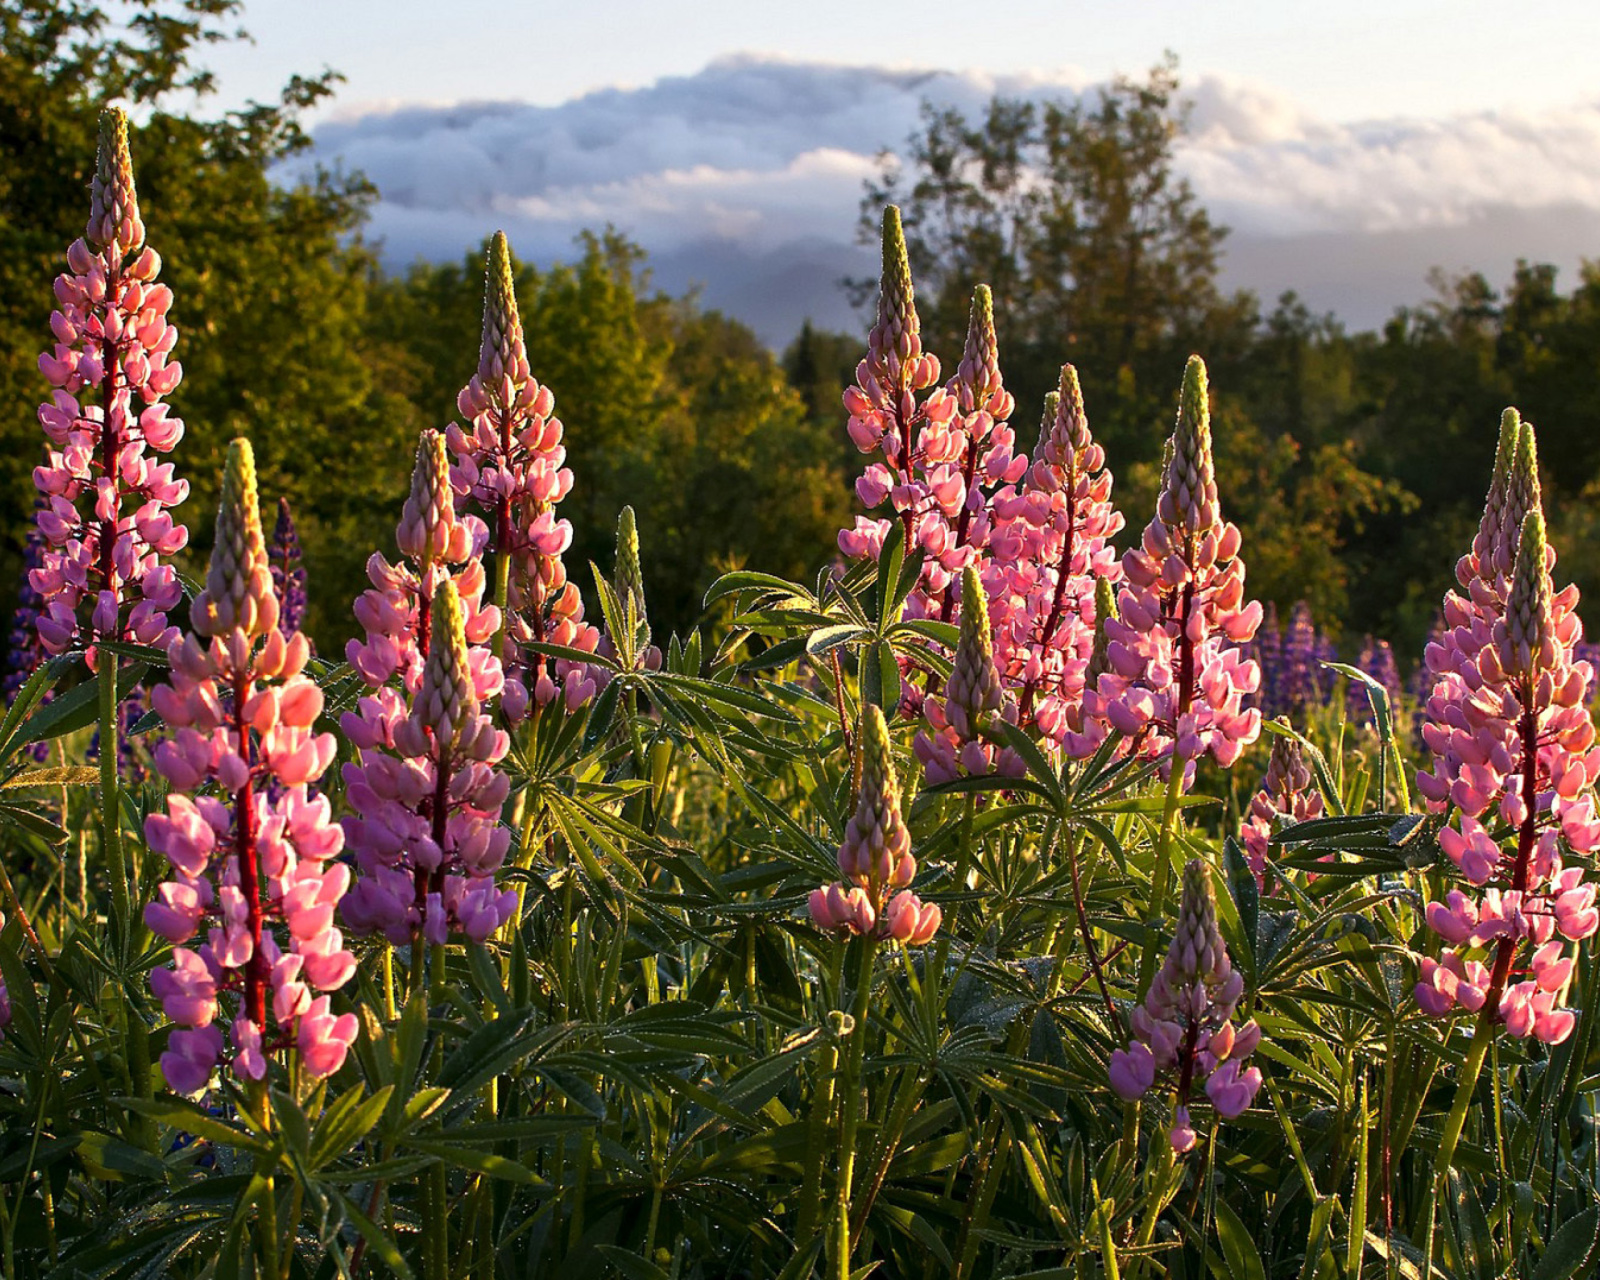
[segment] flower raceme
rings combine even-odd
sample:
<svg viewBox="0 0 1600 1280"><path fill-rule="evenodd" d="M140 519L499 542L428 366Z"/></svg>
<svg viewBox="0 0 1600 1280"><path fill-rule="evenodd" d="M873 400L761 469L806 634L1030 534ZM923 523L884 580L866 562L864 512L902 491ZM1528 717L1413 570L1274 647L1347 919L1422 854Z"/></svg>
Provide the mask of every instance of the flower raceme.
<svg viewBox="0 0 1600 1280"><path fill-rule="evenodd" d="M381 932L395 946L424 940L442 946L453 932L480 943L501 927L516 910L516 892L498 888L495 878L509 847L509 831L498 823L510 782L495 766L509 749L509 738L480 707L501 690L500 669L492 654L467 642L464 607L454 582L446 576L438 585L430 607L431 639L408 709L391 688L380 691L342 719L343 728L361 755L343 768L352 814L344 823L360 874L343 907L345 922L357 933Z"/></svg>
<svg viewBox="0 0 1600 1280"><path fill-rule="evenodd" d="M347 657L373 689L340 722L360 757L343 768L350 805L355 811L343 824L360 875L344 905L344 920L357 933L381 932L398 946L420 935L440 943L454 930L478 941L497 930L514 908L515 896L498 892L492 876L504 859L508 836L495 827L508 784L492 767L509 749L505 734L489 731L486 716L474 720L470 736L444 732L427 710L424 692L431 675L433 693L459 674L474 708L504 693L502 666L488 646L499 626L500 610L483 602L485 571L479 555L487 534L477 517L457 515L443 436L428 428L420 438L411 487L395 537L402 558L393 565L376 553L367 566L374 585L357 602L355 612L367 633L365 642L351 641ZM442 622L437 614L441 599L451 612ZM435 655L441 635L448 649Z"/></svg>
<svg viewBox="0 0 1600 1280"><path fill-rule="evenodd" d="M477 371L458 396L458 407L471 426L450 425L446 436L455 461L452 476L457 497L478 508L487 523L500 572L506 573L507 632L514 643L548 643L594 652L600 631L585 622L578 587L568 579L562 558L572 541L571 523L556 517L555 508L571 489L574 477L565 464L562 423L553 416L553 394L532 378L516 301L508 246L504 234L496 232L488 255L482 337ZM508 678L502 707L513 721L525 714L529 697L541 708L560 698L570 711L580 706L597 692L597 678L586 664L534 655L525 679L518 673Z"/></svg>
<svg viewBox="0 0 1600 1280"><path fill-rule="evenodd" d="M274 587L279 603L279 628L287 634L301 631L308 603L307 578L301 546L288 499L280 496L277 519L269 547L269 561Z"/></svg>
<svg viewBox="0 0 1600 1280"><path fill-rule="evenodd" d="M861 790L838 854L841 882L811 892L808 904L813 922L822 929L897 941L909 945L925 945L935 934L943 917L939 906L924 903L908 888L916 874L916 862L910 851L910 834L902 819L898 781L894 770L886 721L879 707L869 703L864 710L861 740Z"/></svg>
<svg viewBox="0 0 1600 1280"><path fill-rule="evenodd" d="M1123 1099L1135 1100L1153 1088L1158 1078L1175 1075L1177 1104L1170 1139L1175 1151L1185 1153L1197 1143L1188 1108L1192 1090L1200 1085L1220 1116L1233 1120L1249 1107L1263 1079L1258 1068L1242 1065L1260 1043L1261 1031L1253 1019L1236 1028L1231 1020L1245 988L1242 976L1233 969L1217 924L1216 907L1208 871L1204 863L1193 859L1185 867L1177 931L1143 1004L1129 1015L1134 1037L1127 1048L1112 1052L1109 1068L1111 1086Z"/></svg>
<svg viewBox="0 0 1600 1280"><path fill-rule="evenodd" d="M181 380L181 365L169 359L179 333L167 320L173 293L157 281L162 262L154 249L147 247L134 185L125 116L117 109L103 115L87 233L68 249L69 272L55 280L58 308L50 317L56 345L40 357L39 367L55 391L37 413L50 445L45 463L34 470L34 483L44 500L35 519L46 544L41 564L30 572L30 583L44 600L37 631L42 645L52 653L110 638L163 646L173 637L165 616L182 596L173 568L161 562L187 545L187 530L168 513L188 496L188 483L174 477L172 464L151 457L174 449L184 431L163 400Z"/></svg>
<svg viewBox="0 0 1600 1280"><path fill-rule="evenodd" d="M960 638L943 699L928 698L923 705L928 727L918 733L913 747L930 783L948 782L962 775L985 776L997 770L1009 776L1020 776L1026 768L1013 750L999 750L984 740L983 731L995 716L1015 720L1017 706L1005 696L994 656L985 595L976 569L970 563L963 572Z"/></svg>
<svg viewBox="0 0 1600 1280"><path fill-rule="evenodd" d="M1595 672L1574 654L1582 636L1575 586L1553 594L1550 576L1555 558L1547 543L1537 487L1536 451L1531 424L1514 424L1513 465L1491 493L1483 525L1489 534L1476 543L1467 568L1469 599L1446 602L1458 621L1429 654L1429 667L1439 674L1423 733L1434 758L1432 771L1419 774L1419 787L1437 806L1454 805L1457 817L1440 832L1440 846L1481 897L1456 888L1427 906L1427 922L1447 945L1440 959L1422 958L1415 995L1425 1012L1442 1016L1458 1005L1501 1022L1511 1034L1555 1044L1571 1035L1576 1014L1562 1006L1576 962L1569 946L1600 931L1594 884L1583 884L1583 867L1565 865L1565 853L1591 854L1600 844L1593 785L1600 772L1600 754L1587 704ZM1507 556L1508 521L1492 522L1498 497L1502 513L1527 508ZM1516 846L1508 855L1490 831L1496 818L1513 828ZM1494 616L1502 586L1504 604Z"/></svg>
<svg viewBox="0 0 1600 1280"><path fill-rule="evenodd" d="M1189 359L1156 514L1121 563L1126 581L1119 594L1117 617L1106 620L1108 668L1084 694L1083 731L1067 734L1066 748L1082 755L1093 751L1111 728L1129 737L1139 755L1161 760L1164 774L1177 759L1190 778L1197 758L1207 752L1226 768L1260 733L1260 710L1242 703L1259 686L1259 668L1242 647L1252 639L1263 615L1259 602L1245 600L1239 529L1221 518L1214 475L1205 366L1198 356Z"/></svg>
<svg viewBox="0 0 1600 1280"><path fill-rule="evenodd" d="M1015 434L1007 423L1015 402L1001 382L989 289L982 286L975 292L964 353L954 377L938 388L939 359L924 351L898 208L888 207L883 222L883 269L876 321L869 336L869 350L844 398L850 438L862 453L879 455L857 483L858 496L869 510L888 503L905 530L907 547L927 553L920 580L906 604L908 617L952 620L959 603L957 581L964 567L978 560L993 528L992 490L1020 479L1027 462L1014 454ZM850 559L877 559L891 524L888 518L857 517L854 528L839 533L839 548Z"/></svg>
<svg viewBox="0 0 1600 1280"><path fill-rule="evenodd" d="M1038 445L1019 485L1003 487L994 497L995 527L988 540L989 562L986 575L995 620L997 659L1008 687L1018 690L1019 718L1059 744L1081 723L1080 706L1096 630L1096 585L1101 581L1116 582L1122 575L1111 540L1124 524L1111 501L1112 478L1101 446L1092 439L1075 368L1069 364L1061 368L1059 390L1048 397Z"/></svg>
<svg viewBox="0 0 1600 1280"><path fill-rule="evenodd" d="M260 523L253 456L247 441L233 441L221 487L216 539L204 588L190 607L194 634L169 641L170 682L152 690L153 706L177 733L155 750L155 765L171 786L165 811L146 818L145 833L151 849L167 858L173 872L143 914L151 931L175 944L170 967L152 972L151 986L176 1028L160 1064L170 1088L188 1094L204 1086L226 1048L236 1077L262 1081L271 1053L294 1050L312 1076L327 1076L339 1068L358 1030L354 1014L333 1015L327 993L345 984L357 965L332 921L349 879L348 867L334 860L344 844L327 799L310 790L334 757L334 736L312 731L323 704L320 689L302 672L310 652L304 635L282 633ZM204 928L206 942L186 947Z"/></svg>
<svg viewBox="0 0 1600 1280"><path fill-rule="evenodd" d="M1242 833L1247 861L1260 890L1266 887L1265 875L1272 837L1282 829L1323 815L1322 795L1314 784L1311 770L1297 741L1287 735L1274 738L1263 785L1251 800L1249 816Z"/></svg>

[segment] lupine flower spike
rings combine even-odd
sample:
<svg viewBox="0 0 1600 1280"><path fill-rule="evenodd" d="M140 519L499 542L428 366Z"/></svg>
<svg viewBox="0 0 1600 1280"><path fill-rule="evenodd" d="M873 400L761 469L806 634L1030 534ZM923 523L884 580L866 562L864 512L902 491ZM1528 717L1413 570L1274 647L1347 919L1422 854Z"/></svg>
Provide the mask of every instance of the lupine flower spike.
<svg viewBox="0 0 1600 1280"><path fill-rule="evenodd" d="M279 628L289 635L302 629L307 605L307 577L300 543L288 499L280 496L277 517L269 548L269 560L274 586L279 602Z"/></svg>
<svg viewBox="0 0 1600 1280"><path fill-rule="evenodd" d="M1258 1068L1243 1066L1261 1040L1260 1028L1253 1019L1236 1028L1231 1020L1244 989L1243 977L1233 968L1217 925L1216 907L1208 870L1201 860L1192 860L1185 867L1177 932L1143 1004L1133 1010L1130 1019L1134 1037L1127 1048L1112 1052L1109 1070L1111 1086L1123 1099L1135 1100L1153 1088L1158 1079L1171 1079L1177 1094L1170 1144L1181 1154L1193 1148L1197 1139L1188 1108L1194 1088L1201 1087L1220 1117L1233 1120L1249 1107L1263 1079Z"/></svg>
<svg viewBox="0 0 1600 1280"><path fill-rule="evenodd" d="M635 513L631 506L625 506L619 514L614 572L612 586L621 615L617 620L618 626L630 630L626 644L618 644L610 634L601 639L600 651L609 657L630 656L634 663L647 670L660 670L662 659L660 648L651 644Z"/></svg>
<svg viewBox="0 0 1600 1280"><path fill-rule="evenodd" d="M555 516L555 507L571 489L574 476L564 465L563 426L553 415L553 394L531 377L505 235L497 231L488 255L482 337L477 371L458 397L458 407L471 426L449 425L447 439L456 462L451 475L457 497L476 507L488 524L498 573L505 573L508 616L502 621L513 645L534 641L594 652L601 636L596 628L585 623L578 587L568 580L562 557L572 541L571 524ZM596 692L596 678L588 665L534 655L525 671L508 648L514 672L508 679L503 709L513 721L526 713L529 695L541 707L561 698L569 710L580 706Z"/></svg>
<svg viewBox="0 0 1600 1280"><path fill-rule="evenodd" d="M886 719L878 706L868 703L864 709L860 751L861 785L856 809L848 824L838 857L842 882L812 891L809 901L810 916L819 928L921 946L932 940L943 917L939 906L923 903L909 888L918 868L910 849L910 835L901 816L899 786L894 769Z"/></svg>
<svg viewBox="0 0 1600 1280"><path fill-rule="evenodd" d="M187 532L168 512L186 498L189 485L151 455L170 452L183 436L183 425L163 401L181 379L181 365L169 359L179 334L167 320L172 290L156 282L161 263L155 250L146 246L134 185L125 116L115 108L103 115L86 237L74 242L67 254L70 271L54 283L58 307L50 319L56 345L40 357L39 368L56 391L37 413L50 446L46 462L34 470L34 483L45 501L37 513L37 526L47 545L29 581L45 603L37 624L40 641L53 654L108 638L163 646L173 637L165 616L182 594L173 568L161 562L186 546Z"/></svg>
<svg viewBox="0 0 1600 1280"><path fill-rule="evenodd" d="M309 790L335 756L334 736L312 731L323 703L321 690L302 672L310 652L304 635L282 633L260 522L253 455L247 441L235 439L228 454L208 575L190 610L195 633L168 643L171 681L152 691L154 707L177 734L155 750L155 765L172 787L164 811L145 820L147 843L171 863L172 874L143 916L151 931L175 944L170 967L153 971L150 985L175 1025L160 1065L170 1087L181 1094L197 1091L224 1056L240 1080L261 1081L272 1053L295 1051L311 1076L328 1076L340 1067L358 1028L354 1014L333 1015L327 993L345 984L357 965L333 922L350 873L336 858L344 843L326 798ZM185 946L205 929L207 941L195 948Z"/></svg>
<svg viewBox="0 0 1600 1280"><path fill-rule="evenodd" d="M1273 738L1266 776L1260 789L1252 799L1249 816L1242 833L1246 857L1259 889L1264 889L1270 842L1282 829L1323 815L1322 797L1314 782L1311 770L1296 739L1286 735Z"/></svg>
<svg viewBox="0 0 1600 1280"><path fill-rule="evenodd" d="M1011 776L1020 776L1025 766L1013 751L1001 750L997 762L995 746L984 740L984 730L997 715L1015 719L1016 705L1005 698L994 657L986 599L976 568L969 564L964 571L960 637L943 700L929 699L923 705L929 728L920 731L913 746L931 784L948 781L964 774L981 777L997 770Z"/></svg>
<svg viewBox="0 0 1600 1280"><path fill-rule="evenodd" d="M1048 397L1038 445L1019 486L1004 489L994 498L998 528L988 541L991 558L986 579L996 621L997 655L1007 686L1017 690L1019 718L1059 744L1081 726L1080 706L1095 635L1097 583L1118 581L1122 575L1111 540L1124 524L1111 501L1112 476L1105 465L1104 452L1091 435L1075 368L1069 364L1061 368L1059 390Z"/></svg>
<svg viewBox="0 0 1600 1280"><path fill-rule="evenodd" d="M1112 727L1127 737L1141 756L1160 759L1165 774L1177 759L1188 780L1198 757L1208 752L1225 768L1260 734L1260 711L1242 704L1259 687L1259 669L1242 647L1253 638L1263 616L1259 602L1245 600L1239 530L1221 517L1213 468L1207 383L1203 361L1190 357L1156 513L1139 543L1122 557L1126 582L1119 596L1119 617L1107 621L1107 670L1084 695L1085 729L1067 739L1069 750L1091 751Z"/></svg>
<svg viewBox="0 0 1600 1280"><path fill-rule="evenodd" d="M956 581L966 565L979 562L993 527L992 492L1021 478L1027 462L1014 454L1014 434L1007 422L1015 402L1001 383L989 290L981 285L974 296L964 356L949 384L938 389L939 361L923 349L899 210L891 206L884 212L883 264L877 320L869 336L869 350L844 398L851 439L863 453L879 455L857 483L857 494L869 510L888 503L904 529L907 546L926 552L922 574L905 607L908 617L952 620L960 601ZM840 532L839 547L850 559L878 558L891 521L858 516L853 529ZM908 681L907 693L915 700L918 691Z"/></svg>
<svg viewBox="0 0 1600 1280"><path fill-rule="evenodd" d="M509 919L516 907L516 891L499 889L495 879L509 847L509 831L498 822L510 786L507 776L494 767L509 749L509 739L480 708L501 690L500 667L491 653L468 645L465 610L454 582L445 576L430 603L430 644L408 709L395 698L364 699L360 711L345 714L342 725L361 756L343 768L352 815L344 821L360 874L344 905L344 920L358 933L382 932L392 944L445 943L452 932L481 943Z"/></svg>
<svg viewBox="0 0 1600 1280"><path fill-rule="evenodd" d="M1585 884L1582 865L1565 865L1566 854L1591 854L1600 844L1593 787L1600 774L1600 751L1587 705L1596 673L1574 654L1582 638L1575 585L1553 594L1551 581L1554 553L1548 548L1538 491L1534 433L1531 424L1521 424L1504 490L1492 488L1481 535L1464 572L1472 599L1449 601L1458 623L1429 654L1429 667L1439 674L1423 735L1434 757L1432 770L1419 775L1419 786L1437 806L1454 805L1458 815L1439 835L1440 846L1481 897L1457 888L1427 906L1427 922L1447 945L1439 960L1422 958L1415 995L1425 1012L1442 1016L1457 1006L1495 1018L1513 1035L1558 1044L1574 1030L1575 1013L1563 1006L1576 962L1572 947L1600 929L1594 884ZM1505 579L1498 572L1506 560L1507 515L1526 505ZM1515 848L1508 853L1493 838L1488 827L1496 817L1515 829ZM1488 641L1478 644L1504 584L1504 607L1487 625Z"/></svg>

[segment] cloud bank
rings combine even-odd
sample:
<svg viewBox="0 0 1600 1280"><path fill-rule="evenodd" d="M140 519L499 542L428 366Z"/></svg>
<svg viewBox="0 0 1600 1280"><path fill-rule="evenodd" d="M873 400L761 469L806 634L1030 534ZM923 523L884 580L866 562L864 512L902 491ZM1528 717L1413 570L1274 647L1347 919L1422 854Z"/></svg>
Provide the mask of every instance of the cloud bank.
<svg viewBox="0 0 1600 1280"><path fill-rule="evenodd" d="M807 315L828 326L855 325L837 281L872 271L872 255L854 242L862 181L878 172L880 149L901 146L917 126L923 100L978 114L993 95L1072 98L1093 87L1072 74L995 77L937 71L851 67L742 55L718 60L696 75L664 78L643 89L600 91L554 106L498 102L441 107L391 106L346 111L316 128L314 160L364 170L383 194L370 228L391 264L457 257L495 227L506 228L519 252L539 262L567 256L577 231L611 223L649 249L657 282L673 290L699 285L706 303L742 317L775 346L786 342ZM1478 269L1501 281L1519 256L1573 268L1584 254L1600 256L1600 102L1526 115L1502 113L1341 123L1325 121L1279 92L1214 76L1201 76L1186 87L1195 109L1178 163L1216 219L1233 228L1224 265L1225 282L1272 298L1288 287L1357 326L1377 324L1397 305L1423 297L1428 268Z"/></svg>

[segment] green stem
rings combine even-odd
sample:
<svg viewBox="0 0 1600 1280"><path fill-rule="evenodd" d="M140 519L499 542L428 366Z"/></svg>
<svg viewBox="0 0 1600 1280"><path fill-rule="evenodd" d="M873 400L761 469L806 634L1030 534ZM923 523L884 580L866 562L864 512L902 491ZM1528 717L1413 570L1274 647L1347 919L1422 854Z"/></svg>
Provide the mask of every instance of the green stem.
<svg viewBox="0 0 1600 1280"><path fill-rule="evenodd" d="M102 859L107 867L113 902L113 936L118 940L123 955L127 955L133 928L131 917L130 888L121 842L120 819L120 790L118 770L118 673L115 655L103 649L98 654L100 787L102 810Z"/></svg>
<svg viewBox="0 0 1600 1280"><path fill-rule="evenodd" d="M1433 1240L1438 1205L1465 1122L1479 1076L1496 1030L1492 1009L1499 1007L1496 1001L1492 1004L1486 1003L1474 1032L1473 1042L1465 1059L1453 1102L1437 1147L1433 1163L1433 1184L1428 1206L1423 1242L1423 1280L1429 1280L1433 1273Z"/></svg>
<svg viewBox="0 0 1600 1280"><path fill-rule="evenodd" d="M853 1010L853 1022L840 1101L841 1111L840 1159L834 1229L837 1280L850 1280L850 1209L857 1131L861 1113L860 1081L864 1060L876 941L869 936L860 940L861 954Z"/></svg>
<svg viewBox="0 0 1600 1280"><path fill-rule="evenodd" d="M826 1139L832 1125L838 1058L837 1043L831 1041L825 1048L815 1076L816 1088L809 1118L806 1160L803 1174L795 1236L802 1243L811 1239L821 1218L822 1176ZM841 996L843 948L836 948L830 970L832 999L837 1000ZM827 999L830 993L824 990L823 999Z"/></svg>

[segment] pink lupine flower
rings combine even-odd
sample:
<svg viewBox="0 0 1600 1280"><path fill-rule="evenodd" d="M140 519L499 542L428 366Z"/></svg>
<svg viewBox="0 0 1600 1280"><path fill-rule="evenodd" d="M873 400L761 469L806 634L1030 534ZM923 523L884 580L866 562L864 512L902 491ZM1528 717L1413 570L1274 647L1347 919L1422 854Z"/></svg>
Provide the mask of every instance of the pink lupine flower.
<svg viewBox="0 0 1600 1280"><path fill-rule="evenodd" d="M1219 1116L1233 1120L1249 1108L1262 1080L1259 1068L1243 1066L1260 1042L1261 1031L1253 1019L1236 1028L1232 1019L1244 988L1243 977L1233 969L1217 925L1216 908L1209 873L1204 863L1194 859L1185 866L1177 932L1143 1004L1129 1015L1134 1037L1126 1049L1114 1050L1109 1063L1110 1084L1127 1101L1139 1098L1164 1076L1175 1076L1176 1104L1171 1142L1180 1155L1195 1146L1196 1138L1188 1110L1195 1087L1200 1085Z"/></svg>
<svg viewBox="0 0 1600 1280"><path fill-rule="evenodd" d="M56 343L38 362L55 392L37 412L49 445L46 462L33 471L42 502L35 520L46 545L29 583L44 601L37 624L40 641L52 654L107 638L163 646L176 634L165 618L182 594L174 569L161 562L186 546L187 532L169 513L187 497L189 485L151 455L172 451L184 431L163 400L181 380L181 365L169 359L179 333L168 321L172 290L156 282L161 263L155 250L146 246L135 192L125 116L114 108L103 115L87 233L67 251L69 270L54 283L58 309L50 319Z"/></svg>
<svg viewBox="0 0 1600 1280"><path fill-rule="evenodd" d="M997 771L1008 776L1020 776L1026 769L1014 751L1000 750L984 739L984 730L995 717L1015 720L1016 704L1005 697L995 663L986 601L976 568L969 564L963 572L960 638L943 700L929 698L923 705L928 727L919 732L912 746L931 783L947 782L963 775L984 776Z"/></svg>
<svg viewBox="0 0 1600 1280"><path fill-rule="evenodd" d="M893 764L887 724L881 709L869 703L864 710L860 750L861 790L837 857L844 881L812 891L808 902L814 924L825 930L861 934L917 946L925 945L934 936L943 917L939 906L924 903L908 888L916 874L916 863L910 849L910 835L901 816L899 787Z"/></svg>
<svg viewBox="0 0 1600 1280"><path fill-rule="evenodd" d="M499 929L516 909L516 891L499 888L494 877L504 862L511 833L497 821L510 787L508 777L494 767L509 750L509 737L480 709L483 699L499 689L499 665L491 653L468 646L464 610L455 583L447 575L439 582L431 606L431 639L408 707L391 688L380 690L341 721L360 755L343 769L352 814L343 823L360 875L342 904L344 921L357 933L381 932L393 944L445 943L452 932L479 943Z"/></svg>
<svg viewBox="0 0 1600 1280"><path fill-rule="evenodd" d="M1261 788L1252 799L1249 816L1242 833L1246 857L1259 889L1266 888L1265 874L1271 839L1282 829L1323 815L1323 802L1297 740L1280 735L1273 741L1267 772Z"/></svg>
<svg viewBox="0 0 1600 1280"><path fill-rule="evenodd" d="M463 606L465 634L472 649L480 699L490 699L501 694L500 664L486 646L500 626L500 610L484 600L487 579L481 556L488 534L478 517L457 514L444 438L430 427L419 438L410 491L395 536L402 558L392 565L380 552L368 559L367 572L372 585L355 603L354 614L366 633L364 640L350 640L345 653L349 662L369 685L382 689L398 675L402 689L414 693L420 681L431 635L430 612L432 600L443 580L453 581Z"/></svg>
<svg viewBox="0 0 1600 1280"><path fill-rule="evenodd" d="M488 255L482 337L477 371L458 397L458 407L471 426L449 425L447 439L456 462L451 475L457 496L479 509L488 524L500 572L506 573L508 615L503 621L512 643L519 645L532 641L595 652L601 635L584 621L582 601L575 583L569 582L561 556L571 544L571 524L555 517L555 507L570 491L574 476L564 465L563 426L553 415L553 394L531 377L517 304L506 237L497 231ZM597 692L597 674L585 664L533 655L524 670L520 660L507 663L517 672L509 680L502 708L515 720L527 709L529 698L541 708L560 698L569 711L580 706Z"/></svg>
<svg viewBox="0 0 1600 1280"><path fill-rule="evenodd" d="M1092 440L1075 368L1062 366L1059 390L1048 397L1037 448L1020 484L1002 489L994 498L996 528L987 541L991 559L986 578L996 624L997 658L1008 686L1018 690L1019 718L1026 724L1036 724L1053 742L1062 743L1081 726L1080 704L1096 633L1096 584L1120 580L1121 572L1111 540L1124 525L1111 500L1112 479L1101 446Z"/></svg>
<svg viewBox="0 0 1600 1280"><path fill-rule="evenodd" d="M1125 735L1140 756L1161 760L1164 775L1177 763L1189 780L1198 756L1209 752L1221 766L1231 765L1260 732L1260 711L1242 704L1259 687L1260 667L1244 653L1263 617L1259 601L1245 602L1239 528L1222 520L1213 467L1206 372L1199 356L1188 362L1157 511L1137 545L1124 554L1118 617L1107 620L1107 669L1083 698L1083 731L1069 734L1065 745L1074 752L1092 751L1111 729Z"/></svg>
<svg viewBox="0 0 1600 1280"><path fill-rule="evenodd" d="M231 1043L231 1070L242 1080L262 1080L272 1054L298 1048L309 1072L320 1077L336 1071L356 1033L356 1017L346 1013L309 1027L302 1019L314 1002L309 990L332 991L348 981L356 965L332 919L348 880L348 868L332 861L344 844L327 799L307 789L333 761L335 739L313 731L322 707L322 693L303 672L310 650L303 634L283 632L262 534L253 455L247 440L233 441L224 471L214 547L204 588L190 607L195 634L169 641L170 682L154 689L151 701L176 734L155 750L155 765L173 787L164 811L147 817L144 832L151 849L167 858L173 873L144 911L151 931L175 944L171 967L152 971L151 986L176 1029L160 1062L169 1087L184 1094L201 1089ZM210 783L215 792L195 797L183 794ZM184 946L205 929L204 943ZM218 1019L230 1025L226 1042Z"/></svg>
<svg viewBox="0 0 1600 1280"><path fill-rule="evenodd" d="M907 254L898 209L890 205L883 217L883 264L877 319L869 336L869 350L844 398L850 438L863 453L878 455L858 484L858 495L870 510L888 503L901 524L907 548L926 553L921 575L905 606L907 617L954 620L959 603L957 580L966 566L980 564L996 523L991 498L998 487L1016 482L1026 469L1026 458L1015 455L1015 435L1007 421L1015 405L1000 376L990 293L985 285L975 290L964 355L953 378L940 389L938 358L923 351ZM891 520L859 516L853 528L839 533L839 548L848 558L878 558ZM908 704L920 704L922 691L908 680L904 686Z"/></svg>
<svg viewBox="0 0 1600 1280"><path fill-rule="evenodd" d="M1502 450L1479 538L1460 572L1470 596L1446 601L1457 622L1428 656L1437 678L1423 735L1434 757L1425 792L1437 806L1454 805L1456 819L1440 833L1440 846L1481 897L1456 889L1427 907L1427 924L1448 944L1439 959L1421 959L1415 997L1426 1012L1442 1016L1458 1006L1501 1022L1510 1034L1556 1044L1572 1033L1576 1015L1561 1006L1572 978L1574 957L1568 946L1600 931L1594 884L1584 884L1582 866L1565 866L1565 853L1591 854L1600 844L1593 788L1600 771L1600 752L1587 708L1595 671L1574 655L1583 638L1575 587L1552 593L1553 552L1547 545L1539 492L1534 428L1508 413L1502 424ZM1488 829L1496 818L1516 829L1514 852L1503 851ZM1527 508L1508 554L1506 515Z"/></svg>

